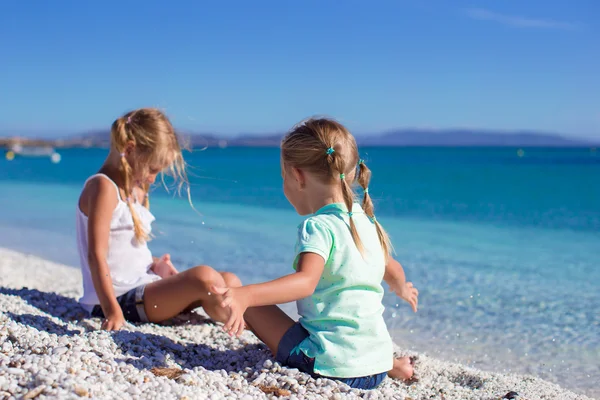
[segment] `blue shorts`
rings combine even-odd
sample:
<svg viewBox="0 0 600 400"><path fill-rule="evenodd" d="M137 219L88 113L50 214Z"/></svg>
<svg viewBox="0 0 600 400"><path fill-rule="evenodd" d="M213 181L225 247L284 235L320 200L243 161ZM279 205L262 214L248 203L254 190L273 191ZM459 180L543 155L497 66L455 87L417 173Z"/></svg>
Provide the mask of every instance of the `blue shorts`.
<svg viewBox="0 0 600 400"><path fill-rule="evenodd" d="M144 309L144 295L145 285L142 285L128 291L122 295L117 297L117 301L121 308L125 319L130 322L149 322ZM104 314L100 305L95 305L91 312L92 317L105 318Z"/></svg>
<svg viewBox="0 0 600 400"><path fill-rule="evenodd" d="M309 374L315 378L321 377L336 380L346 384L352 388L363 389L374 389L384 380L387 375L387 371L377 374L362 377L350 378L325 377L315 373L314 368L315 359L307 357L302 351L297 350L297 346L305 339L309 336L309 332L297 322L284 334L279 344L276 357L276 361L283 365L296 369Z"/></svg>

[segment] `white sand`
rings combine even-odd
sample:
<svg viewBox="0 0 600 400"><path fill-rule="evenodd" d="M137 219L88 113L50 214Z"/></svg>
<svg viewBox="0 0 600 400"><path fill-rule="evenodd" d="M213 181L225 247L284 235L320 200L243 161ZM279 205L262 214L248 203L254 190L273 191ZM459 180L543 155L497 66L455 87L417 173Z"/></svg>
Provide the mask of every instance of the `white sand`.
<svg viewBox="0 0 600 400"><path fill-rule="evenodd" d="M188 315L190 321L178 320L167 326L148 324L129 326L118 332L99 331L100 320L87 318L75 301L80 291L80 270L0 248L0 398L75 398L206 399L246 399L275 397L264 392L282 388L282 398L324 398L333 399L352 398L387 399L500 399L510 391L518 392L518 399L590 399L536 378L524 376L489 373L419 355L415 366L419 381L409 386L387 378L379 389L368 391L352 390L331 380L314 380L307 375L275 364L269 351L248 331L239 340L230 338L216 325L196 314ZM174 367L177 377L156 376L151 370L155 367Z"/></svg>

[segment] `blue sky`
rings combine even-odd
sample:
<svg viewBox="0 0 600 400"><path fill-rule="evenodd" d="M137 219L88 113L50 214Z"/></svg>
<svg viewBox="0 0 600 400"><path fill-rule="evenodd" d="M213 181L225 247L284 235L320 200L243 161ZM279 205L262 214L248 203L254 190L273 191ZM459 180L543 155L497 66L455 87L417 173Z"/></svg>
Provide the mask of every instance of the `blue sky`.
<svg viewBox="0 0 600 400"><path fill-rule="evenodd" d="M178 129L226 133L283 131L301 119L317 113L336 117L356 132L365 133L404 127L439 128L531 129L584 137L600 138L600 2L596 0L446 0L347 1L343 0L215 1L22 1L0 1L0 132L41 136L70 134L92 129L107 128L118 115L134 107L153 106L164 108Z"/></svg>

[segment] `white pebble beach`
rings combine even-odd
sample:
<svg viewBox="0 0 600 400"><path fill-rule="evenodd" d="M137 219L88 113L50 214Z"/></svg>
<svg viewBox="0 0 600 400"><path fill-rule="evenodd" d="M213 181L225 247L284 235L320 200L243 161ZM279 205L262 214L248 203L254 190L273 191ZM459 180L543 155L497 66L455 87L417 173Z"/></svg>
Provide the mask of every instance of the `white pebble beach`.
<svg viewBox="0 0 600 400"><path fill-rule="evenodd" d="M240 339L232 338L223 332L220 326L193 312L164 325L148 324L129 325L117 332L100 331L100 319L89 318L76 302L80 292L81 276L78 268L61 265L33 256L0 248L0 399L41 399L45 398L78 399L84 397L103 399L261 399L265 398L298 399L437 399L441 400L496 399L508 398L534 400L538 399L585 400L590 398L564 389L554 384L529 376L485 372L398 349L398 354L407 354L416 357L415 369L418 380L409 385L387 378L379 388L369 391L355 390L331 380L315 379L294 369L288 369L275 363L269 350L250 332L245 332Z"/></svg>

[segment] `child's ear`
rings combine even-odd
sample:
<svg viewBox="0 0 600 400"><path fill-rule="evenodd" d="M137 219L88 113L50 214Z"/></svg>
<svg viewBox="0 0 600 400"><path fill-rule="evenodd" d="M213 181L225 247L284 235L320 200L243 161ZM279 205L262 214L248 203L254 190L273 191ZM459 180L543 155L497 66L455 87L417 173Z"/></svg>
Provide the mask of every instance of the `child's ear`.
<svg viewBox="0 0 600 400"><path fill-rule="evenodd" d="M298 168L293 167L291 170L295 180L298 182L301 188L304 188L306 184L306 177L304 171Z"/></svg>
<svg viewBox="0 0 600 400"><path fill-rule="evenodd" d="M134 151L135 147L135 142L134 142L130 140L127 143L124 150L124 153L128 156Z"/></svg>

